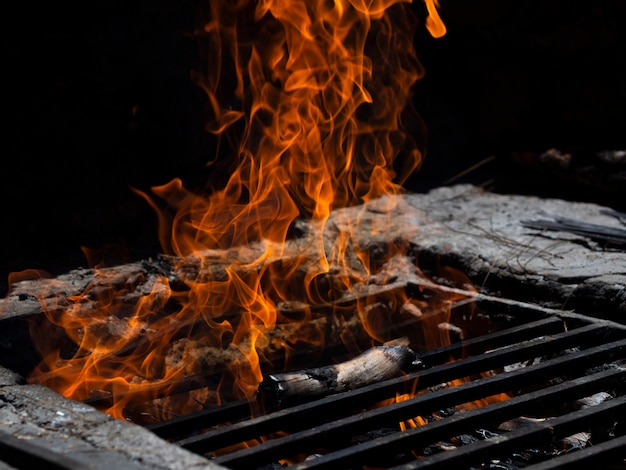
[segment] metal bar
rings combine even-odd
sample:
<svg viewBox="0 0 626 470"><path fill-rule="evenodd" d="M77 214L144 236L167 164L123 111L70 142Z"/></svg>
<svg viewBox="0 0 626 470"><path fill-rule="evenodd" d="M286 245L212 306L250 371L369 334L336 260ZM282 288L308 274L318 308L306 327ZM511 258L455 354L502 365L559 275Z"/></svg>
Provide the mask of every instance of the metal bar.
<svg viewBox="0 0 626 470"><path fill-rule="evenodd" d="M87 467L84 462L80 462L63 454L58 454L26 440L17 438L5 432L0 431L0 464L5 463L16 469L22 469L43 468L55 470L82 470Z"/></svg>
<svg viewBox="0 0 626 470"><path fill-rule="evenodd" d="M538 404L549 406L596 392L608 382L623 381L626 376L626 370L613 369L582 377L534 392L514 397L508 400L470 411L457 414L443 420L432 422L425 426L411 429L375 439L362 446L354 446L324 455L314 460L297 464L295 468L300 469L322 468L326 469L337 468L342 469L366 461L371 461L378 455L390 455L410 449L422 447L426 443L430 443L489 425L517 417L537 408ZM243 468L236 466L232 468Z"/></svg>
<svg viewBox="0 0 626 470"><path fill-rule="evenodd" d="M574 412L543 422L537 423L531 428L521 429L505 433L460 447L451 452L447 452L432 456L427 459L412 462L394 467L393 470L403 470L448 468L452 465L464 464L463 466L474 463L480 463L480 459L489 458L503 458L512 452L525 450L539 443L543 444L552 443L573 434L581 429L588 430L595 424L602 420L610 420L616 416L626 416L626 395L592 407ZM561 468L551 466L547 468ZM573 451L572 456L578 453Z"/></svg>
<svg viewBox="0 0 626 470"><path fill-rule="evenodd" d="M564 324L563 320L557 317L549 317L507 329L473 338L447 346L427 351L419 354L420 358L425 364L430 365L439 364L447 361L451 357L458 356L462 353L466 355L471 355L483 353L487 350L535 338L539 335L547 335L562 332L564 331Z"/></svg>
<svg viewBox="0 0 626 470"><path fill-rule="evenodd" d="M251 403L247 400L240 400L235 402L227 403L212 408L189 414L177 417L167 421L151 424L144 427L160 437L167 439L173 439L180 436L189 434L191 430L199 430L208 428L223 423L233 423L246 418L250 418Z"/></svg>
<svg viewBox="0 0 626 470"><path fill-rule="evenodd" d="M570 452L553 458L547 461L525 467L525 470L559 470L565 468L569 469L578 468L583 468L588 469L590 464L599 463L606 465L610 464L612 460L622 459L626 460L626 434L601 443L595 443L590 447ZM622 461L622 468L626 467L626 462ZM616 464L614 468L619 468Z"/></svg>
<svg viewBox="0 0 626 470"><path fill-rule="evenodd" d="M270 462L274 459L285 457L284 452L294 454L306 450L309 445L315 445L355 433L360 433L378 427L389 425L396 425L400 422L437 409L478 399L527 384L536 379L544 379L554 373L562 373L567 367L584 372L584 368L595 362L603 363L614 354L624 354L626 350L626 340L621 340L607 345L603 345L576 353L546 361L542 363L522 369L472 381L455 387L419 396L412 399L372 410L324 424L284 437L271 440L255 447L240 450L216 459L221 464L235 468L245 468L254 463ZM341 451L337 456L342 457L336 462L325 458L317 459L327 463L336 463L341 466L345 464ZM356 458L354 453L359 451L347 449L349 458ZM505 402L514 405L521 397L515 397ZM420 429L433 428L434 422ZM318 465L316 460L310 463L313 467ZM366 446L368 450L372 443L377 441L373 441ZM626 376L626 371L619 372ZM469 413L462 413L465 418Z"/></svg>
<svg viewBox="0 0 626 470"><path fill-rule="evenodd" d="M599 340L605 331L604 327L592 324L575 330L558 334L549 339L527 343L443 365L432 369L415 373L316 401L293 407L263 416L178 441L178 445L197 453L203 453L275 432L296 430L300 427L316 425L327 420L329 416L347 416L354 410L394 396L416 379L419 389L501 367L522 360L526 360L555 352L578 344L587 343L593 338Z"/></svg>
<svg viewBox="0 0 626 470"><path fill-rule="evenodd" d="M564 311L557 314L561 318L566 322L581 322L585 324L591 323L602 324L608 328L617 332L622 332L622 334L626 333L626 324L618 323L613 320L607 319L605 314L601 312L596 312L596 316L592 317L571 311Z"/></svg>
<svg viewBox="0 0 626 470"><path fill-rule="evenodd" d="M472 354L483 353L489 348L493 348L516 342L532 339L539 334L549 334L563 332L563 321L556 317L550 317L503 330L444 347L424 352L419 354L420 358L429 365L440 364L459 354ZM174 438L192 429L203 429L222 423L234 422L246 417L250 417L250 403L246 400L227 404L219 407L200 411L159 423L148 425L147 428L161 437L168 439ZM277 419L280 415L274 414L269 419ZM405 378L401 383L407 383ZM274 427L274 431L279 429Z"/></svg>

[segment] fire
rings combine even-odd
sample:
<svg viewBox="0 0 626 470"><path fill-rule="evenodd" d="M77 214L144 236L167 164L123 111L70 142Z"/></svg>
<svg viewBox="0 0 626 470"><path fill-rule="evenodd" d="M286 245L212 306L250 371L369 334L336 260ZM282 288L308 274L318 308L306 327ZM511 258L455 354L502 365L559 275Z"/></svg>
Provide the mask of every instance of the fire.
<svg viewBox="0 0 626 470"><path fill-rule="evenodd" d="M439 0L425 0L429 16L427 17L426 22L426 26L429 31L433 37L438 38L446 34L446 29L445 25L441 20L439 16L437 8L439 8Z"/></svg>
<svg viewBox="0 0 626 470"><path fill-rule="evenodd" d="M302 300L313 304L329 290L320 286L324 274L334 270L345 272L342 289L350 289L355 279L363 279L369 271L368 261L361 255L362 269L345 265L344 255L350 248L350 233L338 238L330 252L324 245L321 232L332 210L399 193L405 180L422 162L422 151L407 128L412 88L423 72L412 47L416 22L404 0L293 0L288 2L268 0L216 0L207 7L208 20L197 36L206 49L207 69L194 72L194 79L206 94L210 117L206 130L217 135L221 146L233 149L233 164L222 186L205 195L187 190L179 178L153 189L153 194L138 193L157 211L162 248L184 264L192 261L201 268L216 262L225 268L219 274L187 279L185 289L175 289L163 278L134 306L109 303L92 291L71 299L70 305L48 313L51 321L65 330L78 347L74 354L49 353L29 381L45 384L72 398L83 399L106 392L115 397L131 397L139 393L150 399L179 379L200 374L199 361L229 353L231 369L221 372L233 379L207 385L208 389L190 398L163 398L165 415L200 406L199 402L219 402L221 394L250 398L261 379L260 357L272 343L288 349L297 341L323 344L323 330L300 331L295 326L289 341L270 336L277 322L287 321L276 307L280 302ZM296 275L297 266L278 263L286 250L285 243L296 219L308 219L312 228L308 247L314 254L304 275ZM438 0L424 0L429 14L426 25L435 37L446 32L437 12ZM250 246L247 255L224 260L226 249ZM116 417L124 417L125 398L106 411ZM43 349L55 347L34 327L35 340ZM200 344L211 353L201 359L192 345Z"/></svg>
<svg viewBox="0 0 626 470"><path fill-rule="evenodd" d="M424 418L420 416L415 417L399 423L399 429L402 431L413 428L419 427L427 424L427 422ZM415 396L415 389L410 393L401 394L397 394L394 403L402 402L410 399Z"/></svg>

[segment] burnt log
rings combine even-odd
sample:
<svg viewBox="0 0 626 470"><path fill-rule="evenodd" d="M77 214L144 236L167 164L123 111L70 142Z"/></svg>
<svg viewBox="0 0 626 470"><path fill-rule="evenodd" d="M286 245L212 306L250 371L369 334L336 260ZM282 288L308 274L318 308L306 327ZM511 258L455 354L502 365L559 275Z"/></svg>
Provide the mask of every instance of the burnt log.
<svg viewBox="0 0 626 470"><path fill-rule="evenodd" d="M123 420L116 420L90 406L64 398L48 388L36 385L22 385L22 379L0 367L0 421L2 425L0 433L0 468L57 468L61 469L98 468L124 468L140 470L169 469L226 470L222 466L162 439L142 427Z"/></svg>
<svg viewBox="0 0 626 470"><path fill-rule="evenodd" d="M277 374L269 374L259 386L258 392L262 400L273 405L282 405L346 391L399 376L422 367L422 363L414 351L405 346L381 346L370 349L350 360L333 365Z"/></svg>
<svg viewBox="0 0 626 470"><path fill-rule="evenodd" d="M81 301L88 301L97 295L115 294L115 301L131 304L150 293L157 278L165 277L174 289L184 289L187 282L207 279L226 279L226 267L245 278L246 270L266 268L268 278L299 263L292 281L294 288L316 266L318 253L311 253L312 240L323 239L325 254L331 254L342 237L347 240L345 265L366 280L354 289L333 293L334 297L315 299L318 304L338 303L350 300L359 289L374 290L378 286L415 276L415 267L430 276L438 265L448 265L456 268L484 293L542 304L547 307L572 309L593 316L614 312L611 320L619 321L626 312L626 253L622 250L597 244L593 234L577 233L527 224L547 214L565 215L587 225L600 226L611 233L624 231L623 222L618 213L605 206L528 196L488 193L474 186L461 185L439 188L426 194L411 194L374 200L367 204L333 211L323 229L299 220L293 236L279 251L280 257L266 259L262 266L249 264L261 257L268 246L260 243L228 250L208 250L187 259L165 256L102 269L78 269L51 279L40 277L13 283L10 292L0 303L0 319L34 314L68 305L71 297L88 293ZM414 264L395 267L389 262L393 252L406 252ZM315 280L334 288L345 272L329 272ZM368 270L356 253L367 254ZM302 299L283 305L288 311Z"/></svg>
<svg viewBox="0 0 626 470"><path fill-rule="evenodd" d="M19 358L29 340L24 320L79 307L86 311L97 310L102 298L116 307L120 317L102 324L104 334L122 334L124 315L147 296L168 298L168 288L182 293L193 283L223 281L233 274L243 280L260 275L264 292L274 299L279 318L266 344L256 344L260 356L276 363L279 371L281 351L274 346L288 343L312 321L325 334L323 348L342 343L342 336L349 331L352 337L368 339L358 328L359 319L354 312L371 312L372 320L396 316L394 320L373 323L384 339L351 349L351 353L405 334L396 330L429 317L410 302L427 291L458 299L485 299L504 304L513 299L557 309L574 309L580 313L622 322L626 313L626 252L601 245L585 234L529 227L523 223L545 214L567 214L569 218L617 230L623 228L620 218L610 209L593 204L533 197L492 194L471 186L441 187L427 194L412 194L376 199L364 205L334 210L323 227L298 220L286 245L268 250L268 241L225 250L206 250L184 260L166 255L134 263L98 269L78 269L53 278L35 277L14 282L8 296L0 302L0 364L26 375L38 359L31 351ZM210 371L227 368L229 352L194 339L192 347L182 333L186 353L208 358L205 362ZM339 250L347 256L343 265L326 271L319 267L319 249L329 258ZM230 321L238 321L241 311L234 307L217 313ZM164 317L181 306L167 299L158 313ZM184 332L197 328L194 318L176 323ZM461 281L446 277L441 265L453 267ZM290 298L272 297L279 288L289 292ZM431 309L432 295L418 300ZM308 279L310 297L304 297L303 286ZM164 330L153 331L146 325L149 335L164 335ZM139 336L132 341L145 345L146 339ZM342 325L334 326L339 311ZM295 364L295 368L307 368L311 364ZM319 273L311 282L311 271ZM267 252L278 253L273 258Z"/></svg>

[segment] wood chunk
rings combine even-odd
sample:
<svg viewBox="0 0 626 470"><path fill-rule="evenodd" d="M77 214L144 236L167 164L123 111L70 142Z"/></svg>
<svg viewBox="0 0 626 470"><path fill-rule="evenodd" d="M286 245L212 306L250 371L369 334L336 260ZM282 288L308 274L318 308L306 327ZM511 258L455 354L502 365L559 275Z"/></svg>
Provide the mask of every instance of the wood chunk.
<svg viewBox="0 0 626 470"><path fill-rule="evenodd" d="M3 441L4 433L13 441L39 449L50 463L49 468L120 468L137 470L172 469L217 470L223 467L178 446L169 443L144 428L123 420L117 420L85 404L64 398L47 388L37 385L0 385L0 420L2 427L0 438L5 446L0 454L0 469L7 454L14 456L15 452L8 452L6 446L15 447L12 442ZM13 463L19 468L24 468L22 461Z"/></svg>
<svg viewBox="0 0 626 470"><path fill-rule="evenodd" d="M598 405L605 401L613 399L612 395L606 392L599 392L595 394L587 397L585 397L580 399L575 402L575 404L579 409L583 409Z"/></svg>
<svg viewBox="0 0 626 470"><path fill-rule="evenodd" d="M337 364L328 366L278 374L270 374L259 386L259 393L264 400L277 404L300 401L350 390L398 376L404 373L421 367L422 363L414 352L406 346L378 346L370 349L350 360Z"/></svg>
<svg viewBox="0 0 626 470"><path fill-rule="evenodd" d="M368 204L333 211L324 227L313 227L302 221L295 225L304 227L281 248L269 250L280 254L279 258L266 260L268 280L284 268L297 266L295 279L289 281L288 290L301 289L300 281L310 275L319 253L311 253L311 241L323 237L325 253L336 253L338 240L345 240L347 246L340 249L349 256L344 264L353 272L367 278L361 259L366 259L374 281L378 269L391 258L390 252L408 251L421 270L427 272L434 265L449 265L457 269L484 293L538 303L546 307L564 309L575 308L578 313L604 317L610 314L613 321L623 321L619 316L626 313L626 251L604 250L586 233L548 232L543 228L533 228L523 223L547 214L566 214L578 224L600 226L611 234L624 232L622 220L609 208L594 204L516 195L493 194L468 185L437 188L427 194L409 194L372 201ZM0 319L36 314L63 306L86 291L107 294L123 286L127 294L118 300L131 304L150 292L156 278L164 277L177 289L183 289L188 282L202 282L206 279L221 280L227 278L226 268L235 270L238 275L248 269L264 267L254 263L266 251L267 245L259 243L227 250L212 250L184 260L166 256L99 270L79 269L52 279L34 279L14 285L10 293L0 303ZM312 303L342 300L347 291L332 299L314 299ZM398 272L399 279L414 276L414 271ZM394 282L384 278L383 283Z"/></svg>

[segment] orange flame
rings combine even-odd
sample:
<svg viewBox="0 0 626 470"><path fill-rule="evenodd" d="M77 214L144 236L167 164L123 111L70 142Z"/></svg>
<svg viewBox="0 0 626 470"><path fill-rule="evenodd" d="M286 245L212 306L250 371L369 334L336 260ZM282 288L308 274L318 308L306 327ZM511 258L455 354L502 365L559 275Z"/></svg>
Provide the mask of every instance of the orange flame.
<svg viewBox="0 0 626 470"><path fill-rule="evenodd" d="M439 0L424 0L427 7L428 15L426 19L426 26L431 35L435 38L443 37L446 33L446 28L444 23L442 22L438 12L438 8L440 7Z"/></svg>
<svg viewBox="0 0 626 470"><path fill-rule="evenodd" d="M263 250L251 252L249 259L227 260L223 274L188 280L184 291L172 289L167 279L159 279L135 306L108 303L92 291L71 299L71 306L48 314L54 323L64 328L78 346L78 352L68 359L57 352L49 355L29 380L51 386L70 398L83 399L98 391L107 391L115 396L140 392L156 397L159 389L176 380L199 373L195 364L208 358L195 358L193 344L200 343L215 355L228 351L232 356L233 395L241 397L251 396L261 379L259 345L274 341L267 337L279 318L277 302L293 299L292 267L284 266L281 273L266 261L280 259L290 228L298 217L305 216L317 227L323 227L332 209L365 202L383 195L399 194L404 181L421 164L422 152L406 127L412 88L423 73L413 46L415 22L404 0L291 0L211 0L206 24L197 37L206 47L209 60L204 71L197 71L193 77L206 93L210 116L207 130L234 149L234 165L221 186L206 197L187 190L179 178L153 189L153 196L138 192L159 214L159 235L164 250L185 262L193 258L201 265L209 265L220 250L259 243ZM302 281L309 301L319 295L316 278L341 265L349 240L339 239L329 254L320 236L309 241L316 260ZM427 27L435 37L446 33L437 13L438 0L425 0L428 11ZM123 401L107 411L115 417L123 417ZM46 337L34 328L38 344L45 345ZM306 341L319 341L320 332L309 333ZM224 381L212 389L217 401ZM294 331L294 336L303 341L306 335ZM350 275L345 278L346 288L350 288ZM174 215L162 208L175 208ZM205 396L190 401L208 400Z"/></svg>

